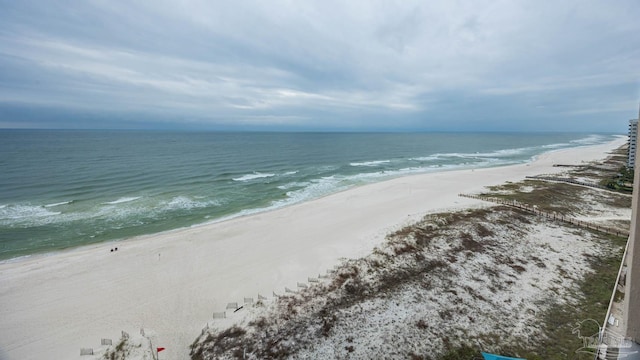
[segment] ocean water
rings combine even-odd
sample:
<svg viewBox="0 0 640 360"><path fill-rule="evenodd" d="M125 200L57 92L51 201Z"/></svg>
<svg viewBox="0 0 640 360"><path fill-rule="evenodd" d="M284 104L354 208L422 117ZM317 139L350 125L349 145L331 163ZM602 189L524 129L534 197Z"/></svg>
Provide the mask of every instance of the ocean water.
<svg viewBox="0 0 640 360"><path fill-rule="evenodd" d="M524 134L520 133L256 133L87 131L0 130L0 260L94 243L121 239L195 225L268 210L313 199L352 187L404 175L467 168L491 167L526 162L544 152L557 149L603 143L613 139L615 135L551 133Z"/></svg>

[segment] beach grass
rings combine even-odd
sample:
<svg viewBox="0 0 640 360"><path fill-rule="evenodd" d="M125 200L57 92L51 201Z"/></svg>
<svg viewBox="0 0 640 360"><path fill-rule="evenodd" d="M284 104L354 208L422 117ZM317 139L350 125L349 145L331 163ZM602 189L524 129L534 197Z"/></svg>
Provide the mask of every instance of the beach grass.
<svg viewBox="0 0 640 360"><path fill-rule="evenodd" d="M549 299L549 304L539 318L544 326L543 335L534 349L529 346L510 346L501 348L504 354L518 355L530 359L590 359L594 356L588 352L574 352L582 347L582 340L573 333L577 321L593 319L602 324L609 304L626 241L624 237L592 232L598 244L604 248L614 249L599 256L589 256L590 269L579 282L579 287L572 290L571 297L577 300L577 303L569 303L555 299ZM561 183L527 180L519 183L509 183L489 188L483 195L501 198L505 200L512 200L531 205L536 205L538 209L549 212L556 212L569 215L585 212L585 202L580 200L588 193L594 191L584 187ZM610 193L602 196L602 192L597 192L599 201L615 208L631 208L631 197ZM619 173L599 167L597 172L588 173L584 170L595 168L591 166L572 171L571 175L590 176L595 180L605 181L619 177ZM449 358L465 358L468 349L466 345L450 350ZM593 322L586 322L582 329L582 334L596 334L598 329ZM619 155L605 161L611 170L623 160ZM628 228L629 222L625 221L621 225Z"/></svg>
<svg viewBox="0 0 640 360"><path fill-rule="evenodd" d="M495 186L488 188L489 192L482 193L481 196L489 196L507 200L514 200L524 204L533 205L537 206L539 210L550 212L555 212L569 215L579 211L581 204L575 199L582 197L583 193L589 190L583 187L562 183L546 182L539 180L526 180L520 183L512 183L499 186Z"/></svg>
<svg viewBox="0 0 640 360"><path fill-rule="evenodd" d="M606 246L614 244L616 250L608 254L597 257L591 257L589 261L591 269L584 278L580 280L578 288L571 292L570 296L578 301L572 304L554 299L549 299L546 309L539 317L543 329L542 336L538 337L534 346L498 346L500 352L505 356L517 356L532 360L593 359L593 353L586 349L582 349L583 343L574 331L578 322L589 319L595 320L602 325L606 314L626 240L622 237L597 235L598 240ZM443 360L456 359L470 359L475 356L480 357L480 350L465 344L448 349L447 353L437 359ZM580 326L582 335L590 336L597 333L599 329L594 322L586 321ZM501 344L500 339L491 333L478 336L478 340L485 343Z"/></svg>

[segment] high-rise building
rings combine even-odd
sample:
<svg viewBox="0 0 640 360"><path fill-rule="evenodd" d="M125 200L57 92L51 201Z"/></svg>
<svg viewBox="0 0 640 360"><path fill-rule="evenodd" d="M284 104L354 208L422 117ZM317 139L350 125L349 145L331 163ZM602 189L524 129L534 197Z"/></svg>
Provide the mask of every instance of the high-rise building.
<svg viewBox="0 0 640 360"><path fill-rule="evenodd" d="M629 120L629 124L628 137L629 135L628 144L628 158L627 167L631 169L635 167L636 150L637 144L637 139L638 119Z"/></svg>
<svg viewBox="0 0 640 360"><path fill-rule="evenodd" d="M630 348L623 354L621 353L619 358L627 358L635 359L640 358L640 246L640 165L634 169L634 179L632 201L632 211L630 233L627 246L626 259L626 274L623 303L625 318L625 338L629 340ZM630 125L629 152L634 154L633 160L640 155L640 149L637 148L636 142L638 134L638 119L630 120ZM633 159L630 155L629 162ZM632 137L631 129L634 129ZM632 354L634 356L626 357Z"/></svg>
<svg viewBox="0 0 640 360"><path fill-rule="evenodd" d="M629 127L628 134L629 138L628 143L628 159L627 166L630 170L635 168L636 153L638 132L638 123L640 119L640 108L639 106L638 118L629 120Z"/></svg>

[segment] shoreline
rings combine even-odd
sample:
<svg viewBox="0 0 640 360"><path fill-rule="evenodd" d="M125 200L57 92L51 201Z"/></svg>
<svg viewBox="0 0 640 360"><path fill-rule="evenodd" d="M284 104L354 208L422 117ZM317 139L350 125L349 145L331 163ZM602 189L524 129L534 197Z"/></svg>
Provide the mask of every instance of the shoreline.
<svg viewBox="0 0 640 360"><path fill-rule="evenodd" d="M394 176L378 181L355 185L351 187L322 195L318 197L305 200L298 202L288 203L281 206L269 206L261 208L255 208L245 209L233 214L224 216L220 218L206 221L199 223L153 233L143 234L92 243L78 245L60 249L26 254L0 260L0 266L9 263L17 263L34 258L44 258L52 256L56 256L85 249L94 249L131 241L140 241L150 237L154 237L168 235L173 233L191 230L227 222L282 210L291 207L320 200L324 198L347 192L363 187L394 181L400 179L425 176L443 173L473 171L479 171L487 169L495 169L508 168L518 166L529 166L529 164L535 163L540 157L549 156L557 152L571 151L585 148L605 146L610 143L612 144L627 138L623 135L618 135L617 139L604 144L592 145L582 145L568 148L554 149L535 155L525 162L520 163L503 165L482 167L458 168L405 174Z"/></svg>
<svg viewBox="0 0 640 360"><path fill-rule="evenodd" d="M523 179L527 175L564 171L553 167L554 163L578 163L599 159L626 142L623 136L607 144L556 150L542 154L532 162L504 167L458 170L412 175L360 186L312 200L219 222L210 223L117 241L118 252L108 253L113 241L29 257L20 261L0 262L0 316L4 331L0 339L0 359L53 358L77 358L81 347L98 347L101 338L118 339L121 329L132 333L143 327L155 345L168 348L165 356L176 359L188 358L188 345L193 342L213 312L222 311L227 303L258 294L270 297L273 290L283 292L285 286L295 287L296 282L325 271L338 263L340 258L357 258L369 252L393 230L432 212L480 206L479 201L457 197L460 192L477 192L486 186Z"/></svg>

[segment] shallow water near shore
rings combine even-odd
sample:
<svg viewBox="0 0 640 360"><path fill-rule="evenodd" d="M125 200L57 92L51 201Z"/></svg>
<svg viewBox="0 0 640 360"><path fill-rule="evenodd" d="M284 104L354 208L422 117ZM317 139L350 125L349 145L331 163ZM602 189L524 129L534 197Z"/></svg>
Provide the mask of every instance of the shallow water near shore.
<svg viewBox="0 0 640 360"><path fill-rule="evenodd" d="M546 151L609 142L616 136L611 134L521 133L210 133L109 131L53 131L1 130L0 135L0 260L38 253L164 231L272 209L313 199L355 186L409 174L506 165L526 162Z"/></svg>

